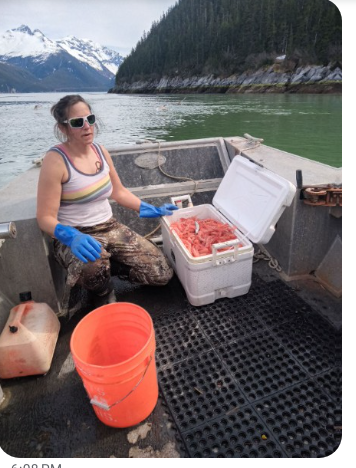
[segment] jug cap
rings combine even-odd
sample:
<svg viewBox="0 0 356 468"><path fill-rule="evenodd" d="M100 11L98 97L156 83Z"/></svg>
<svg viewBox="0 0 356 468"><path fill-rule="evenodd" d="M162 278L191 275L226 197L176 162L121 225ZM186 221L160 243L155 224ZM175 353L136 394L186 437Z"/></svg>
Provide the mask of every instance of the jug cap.
<svg viewBox="0 0 356 468"><path fill-rule="evenodd" d="M22 302L31 301L32 300L32 296L30 291L26 291L28 292L23 292L19 293L19 298L21 303Z"/></svg>

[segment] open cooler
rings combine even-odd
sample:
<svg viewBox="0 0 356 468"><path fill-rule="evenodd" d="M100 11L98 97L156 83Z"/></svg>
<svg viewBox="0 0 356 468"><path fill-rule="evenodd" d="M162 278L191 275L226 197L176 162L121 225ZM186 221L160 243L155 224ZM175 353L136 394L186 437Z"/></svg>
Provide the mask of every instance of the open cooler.
<svg viewBox="0 0 356 468"><path fill-rule="evenodd" d="M292 203L296 190L294 185L284 178L241 156L236 156L232 161L212 201L213 205L207 204L178 209L172 215L161 218L161 223L164 251L184 288L190 303L196 307L212 303L218 298L227 297L231 298L245 294L249 291L251 285L254 244L267 243L275 232L275 225L286 207ZM210 218L232 226L237 239L213 245L211 254L198 257L194 257L185 246L175 231L170 228L171 224L183 218L197 217L197 221Z"/></svg>

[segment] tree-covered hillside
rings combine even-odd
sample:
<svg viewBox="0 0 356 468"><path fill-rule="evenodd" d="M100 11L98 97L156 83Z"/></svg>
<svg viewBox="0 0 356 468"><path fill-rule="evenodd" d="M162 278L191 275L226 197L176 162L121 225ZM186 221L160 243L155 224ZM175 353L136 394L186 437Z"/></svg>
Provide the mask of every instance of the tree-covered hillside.
<svg viewBox="0 0 356 468"><path fill-rule="evenodd" d="M144 35L119 68L116 78L117 83L158 78L162 76L185 76L213 74L223 76L255 69L272 64L277 56L286 55L295 65L341 63L341 42L342 32L340 12L334 4L328 0L180 0L159 21L153 24L151 30Z"/></svg>

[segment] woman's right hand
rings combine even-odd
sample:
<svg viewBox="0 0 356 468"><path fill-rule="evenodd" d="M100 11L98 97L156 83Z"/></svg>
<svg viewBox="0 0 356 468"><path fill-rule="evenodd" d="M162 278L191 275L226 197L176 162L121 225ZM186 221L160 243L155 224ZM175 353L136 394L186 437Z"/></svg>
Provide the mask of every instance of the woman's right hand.
<svg viewBox="0 0 356 468"><path fill-rule="evenodd" d="M55 228L54 233L55 237L64 244L70 247L73 254L79 259L85 263L89 261L94 261L101 257L101 244L95 239L91 236L83 233L71 226L61 225L63 224L58 223Z"/></svg>

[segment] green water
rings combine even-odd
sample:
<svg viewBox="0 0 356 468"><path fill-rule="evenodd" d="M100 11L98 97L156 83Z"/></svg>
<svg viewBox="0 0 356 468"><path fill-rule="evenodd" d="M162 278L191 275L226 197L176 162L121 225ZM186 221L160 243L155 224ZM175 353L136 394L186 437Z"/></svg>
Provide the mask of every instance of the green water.
<svg viewBox="0 0 356 468"><path fill-rule="evenodd" d="M125 145L131 145L148 138L155 138L167 141L217 137L242 136L246 133L259 138L263 138L265 144L291 153L336 167L342 167L342 97L338 95L243 94L229 95L116 95L104 93L83 93L83 97L89 102L100 123L100 131L96 138L97 142L109 148ZM0 95L0 131L3 150L0 154L0 189L13 178L32 167L33 159L41 157L56 141L53 134L54 121L50 113L51 106L62 97L62 93L31 93L23 94Z"/></svg>
<svg viewBox="0 0 356 468"><path fill-rule="evenodd" d="M174 140L182 140L195 138L241 136L245 133L264 139L264 144L304 157L336 167L342 167L342 97L338 95L291 95L287 94L253 95L201 95L167 99L165 112L170 113L170 106L179 99L184 99L180 105L195 107L195 111L184 117L184 121L177 125L168 123L162 136Z"/></svg>

